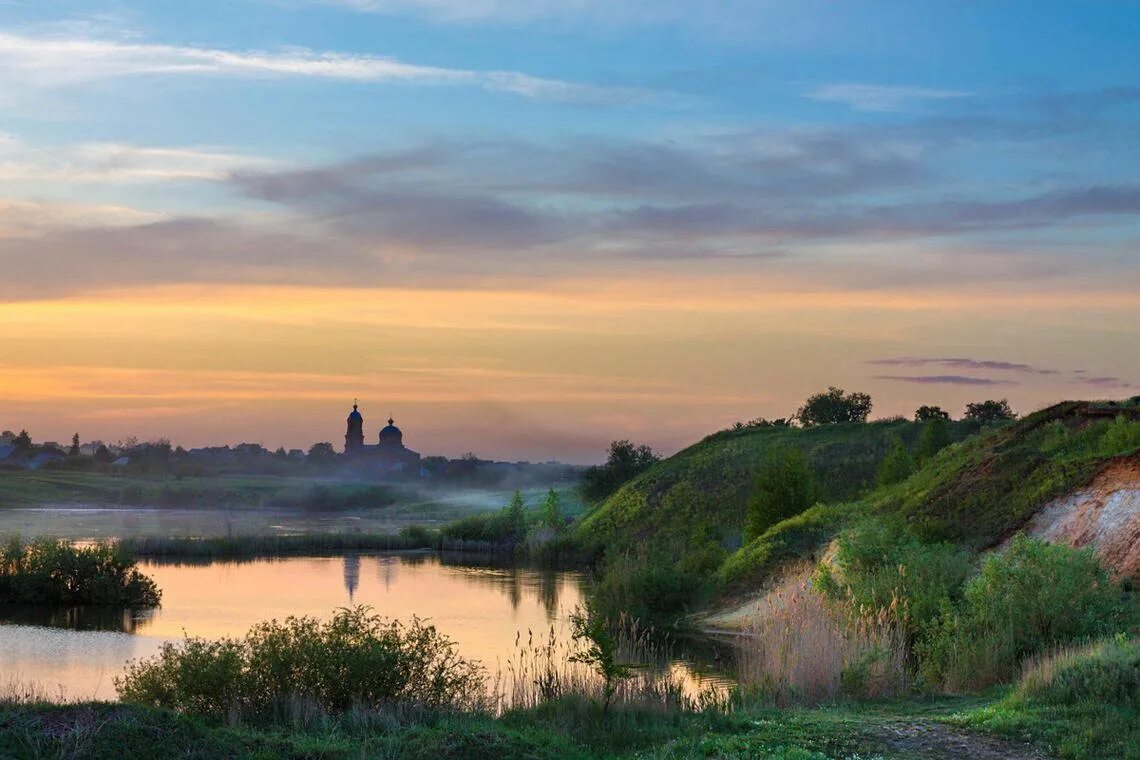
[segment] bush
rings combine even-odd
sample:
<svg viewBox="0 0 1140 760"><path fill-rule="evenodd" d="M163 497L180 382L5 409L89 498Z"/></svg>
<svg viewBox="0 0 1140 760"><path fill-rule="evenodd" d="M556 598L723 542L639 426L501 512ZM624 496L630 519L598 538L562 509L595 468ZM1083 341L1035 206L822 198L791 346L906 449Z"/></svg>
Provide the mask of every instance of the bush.
<svg viewBox="0 0 1140 760"><path fill-rule="evenodd" d="M802 451L790 448L772 447L756 478L755 488L749 507L745 539L750 541L762 535L766 530L780 521L803 512L813 504L819 492L813 471Z"/></svg>
<svg viewBox="0 0 1140 760"><path fill-rule="evenodd" d="M157 656L130 662L115 684L123 700L221 719L279 720L301 707L338 715L356 706L375 707L401 705L435 709L470 709L483 707L485 679L482 667L458 656L452 640L415 618L410 625L375 615L366 607L339 610L326 623L310 617L288 617L284 622L266 621L252 628L243 639L225 638L215 642L191 637L178 644L165 643Z"/></svg>
<svg viewBox="0 0 1140 760"><path fill-rule="evenodd" d="M1122 415L1118 415L1111 424L1105 429L1101 442L1101 450L1108 454L1126 454L1140 447L1140 421L1129 421Z"/></svg>
<svg viewBox="0 0 1140 760"><path fill-rule="evenodd" d="M121 546L103 543L78 548L62 540L42 539L26 544L13 537L0 550L0 603L14 603L109 606L129 608L147 608L159 605L161 594L152 580L138 571L132 554Z"/></svg>
<svg viewBox="0 0 1140 760"><path fill-rule="evenodd" d="M662 552L643 551L636 554L628 553L617 554L608 558L593 592L593 599L597 612L611 620L616 620L623 614L630 618L647 624L660 625L672 622L676 617L692 608L709 589L708 576L682 568Z"/></svg>
<svg viewBox="0 0 1140 760"><path fill-rule="evenodd" d="M896 438L893 443L887 455L880 465L877 475L877 484L881 487L895 484L904 480L913 473L913 462L907 447L900 438Z"/></svg>
<svg viewBox="0 0 1140 760"><path fill-rule="evenodd" d="M950 443L949 424L948 419L935 416L923 422L917 446L916 459L920 464L931 458Z"/></svg>
<svg viewBox="0 0 1140 760"><path fill-rule="evenodd" d="M914 660L914 645L936 625L947 606L957 602L971 570L968 552L951 543L924 543L907 531L901 522L870 520L862 523L839 536L835 556L830 564L821 564L815 575L815 586L830 599L845 602L852 617L859 618L887 609L893 609L903 632L909 659Z"/></svg>
<svg viewBox="0 0 1140 760"><path fill-rule="evenodd" d="M1111 633L1120 620L1123 609L1120 591L1089 549L1078 550L1018 535L1006 550L986 557L979 573L966 584L959 610L946 613L925 644L923 672L932 683L942 683L951 688L982 687L1011 679L1024 658L1048 649Z"/></svg>

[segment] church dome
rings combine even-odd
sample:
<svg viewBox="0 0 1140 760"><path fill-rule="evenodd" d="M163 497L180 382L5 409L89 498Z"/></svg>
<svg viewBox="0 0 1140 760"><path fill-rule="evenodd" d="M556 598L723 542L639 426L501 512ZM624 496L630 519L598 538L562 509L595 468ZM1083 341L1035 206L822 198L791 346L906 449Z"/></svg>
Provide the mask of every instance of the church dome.
<svg viewBox="0 0 1140 760"><path fill-rule="evenodd" d="M363 421L362 416L358 410L358 405L354 404L352 408L352 412L348 416L348 421L354 421L358 420Z"/></svg>
<svg viewBox="0 0 1140 760"><path fill-rule="evenodd" d="M400 429L394 425L394 420L389 417L388 424L379 432L379 441L381 445L393 444L396 445L402 445L402 433Z"/></svg>

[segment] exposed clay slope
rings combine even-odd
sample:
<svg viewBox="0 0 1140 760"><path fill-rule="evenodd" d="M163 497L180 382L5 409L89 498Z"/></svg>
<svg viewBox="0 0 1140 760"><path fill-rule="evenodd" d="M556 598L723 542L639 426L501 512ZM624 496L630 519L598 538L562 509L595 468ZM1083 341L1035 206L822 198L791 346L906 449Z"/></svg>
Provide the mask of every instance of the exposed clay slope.
<svg viewBox="0 0 1140 760"><path fill-rule="evenodd" d="M1120 576L1140 576L1140 454L1111 462L1088 486L1077 490L1070 495L1048 502L1029 520L1024 529L1027 534L1076 547L1093 546L1104 564Z"/></svg>

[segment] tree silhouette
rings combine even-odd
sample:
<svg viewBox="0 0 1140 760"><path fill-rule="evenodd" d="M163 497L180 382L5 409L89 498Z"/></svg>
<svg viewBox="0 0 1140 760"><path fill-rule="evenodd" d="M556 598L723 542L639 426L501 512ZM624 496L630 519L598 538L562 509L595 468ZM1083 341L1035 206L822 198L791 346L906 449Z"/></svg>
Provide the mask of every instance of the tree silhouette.
<svg viewBox="0 0 1140 760"><path fill-rule="evenodd" d="M866 422L872 408L872 400L868 394L856 392L848 394L841 388L830 386L828 390L809 397L798 411L796 417L805 428L823 424L832 424L848 422Z"/></svg>

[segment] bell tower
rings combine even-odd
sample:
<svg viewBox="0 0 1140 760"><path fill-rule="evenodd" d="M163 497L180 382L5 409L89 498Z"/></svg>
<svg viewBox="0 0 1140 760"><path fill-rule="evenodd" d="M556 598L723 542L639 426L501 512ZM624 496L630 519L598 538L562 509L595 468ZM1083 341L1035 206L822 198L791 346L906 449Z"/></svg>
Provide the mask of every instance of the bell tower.
<svg viewBox="0 0 1140 760"><path fill-rule="evenodd" d="M348 454L356 453L362 450L364 445L363 422L363 418L358 409L358 405L354 399L352 411L348 416L347 421L347 429L345 437L345 453Z"/></svg>

